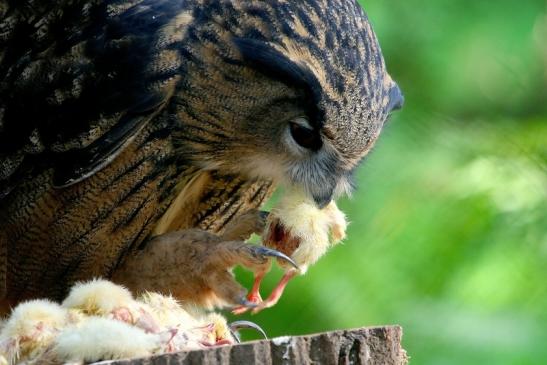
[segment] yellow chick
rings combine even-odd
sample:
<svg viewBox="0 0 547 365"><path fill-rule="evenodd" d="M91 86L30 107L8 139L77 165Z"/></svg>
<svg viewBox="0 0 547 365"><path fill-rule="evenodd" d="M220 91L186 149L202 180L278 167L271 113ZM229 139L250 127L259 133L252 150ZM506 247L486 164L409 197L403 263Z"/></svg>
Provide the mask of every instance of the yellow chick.
<svg viewBox="0 0 547 365"><path fill-rule="evenodd" d="M37 357L49 347L53 342L58 333L70 323L70 317L67 310L59 305L47 300L33 300L19 304L12 312L9 318L5 323L0 332L0 344L1 354L11 365L29 359Z"/></svg>
<svg viewBox="0 0 547 365"><path fill-rule="evenodd" d="M232 338L225 318L218 314L214 313L203 315L201 309L194 307L182 306L174 297L151 292L146 292L138 298L138 301L144 303L150 310L151 315L156 319L158 324L162 330L176 330L172 340L171 339L169 351L185 351L203 348L210 346L228 343L235 343Z"/></svg>
<svg viewBox="0 0 547 365"><path fill-rule="evenodd" d="M229 326L225 318L221 315L217 313L209 313L201 319L204 324L209 324L212 328L210 332L205 333L204 344L212 345L218 345L233 344L237 342L233 336Z"/></svg>
<svg viewBox="0 0 547 365"><path fill-rule="evenodd" d="M238 342L237 338L232 335L232 331L226 320L222 315L215 313L211 313L202 316L197 319L199 325L193 328L188 329L184 331L180 331L175 334L171 342L171 351L187 351L206 348L213 346L226 345L234 344ZM256 328L256 325L251 328Z"/></svg>
<svg viewBox="0 0 547 365"><path fill-rule="evenodd" d="M280 251L291 257L298 264L300 274L305 274L309 266L315 263L321 256L325 254L329 247L344 239L347 226L345 215L339 209L333 200L324 209L318 209L313 201L304 194L291 190L286 193L280 202L270 213L266 230L263 236L263 244ZM280 265L288 267L285 262L279 261Z"/></svg>
<svg viewBox="0 0 547 365"><path fill-rule="evenodd" d="M184 330L196 327L199 323L194 316L189 313L176 299L171 296L164 295L153 292L145 292L138 298L138 302L143 304L149 309L151 316L157 321L159 328L176 328Z"/></svg>
<svg viewBox="0 0 547 365"><path fill-rule="evenodd" d="M49 365L68 362L77 363L145 356L176 351L186 351L239 342L233 331L242 328L253 328L263 333L262 329L251 322L241 321L229 325L224 317L215 313L205 313L199 308L183 306L172 297L156 293L145 293L136 301L125 288L104 280L94 280L87 283L75 284L62 306L46 300L37 300L23 303L16 307L9 318L0 324L0 365L11 365L23 363L27 365Z"/></svg>
<svg viewBox="0 0 547 365"><path fill-rule="evenodd" d="M265 273L257 275L253 286L248 296L248 300L259 304L253 309L255 313L263 309L275 305L281 296L288 282L298 274L305 274L310 265L314 264L333 245L344 239L347 226L345 214L339 210L333 200L324 209L318 209L316 205L306 194L298 190L288 190L277 205L273 208L269 215L267 224L262 239L264 245L270 247L291 257L298 266L298 269L289 266L284 262L278 260L279 264L286 269L285 274L266 300L262 301L259 292L260 284ZM234 313L239 314L246 311L249 307L237 307Z"/></svg>
<svg viewBox="0 0 547 365"><path fill-rule="evenodd" d="M235 331L242 329L252 329L258 331L265 337L267 336L262 329L254 323L247 321L238 321L228 324L226 318L217 313L204 313L202 309L194 306L183 305L171 296L168 296L152 292L146 292L139 297L138 301L147 305L150 310L151 315L156 319L162 331L175 329L177 330L169 344L170 346L169 351L185 351L214 346L232 344L240 342Z"/></svg>
<svg viewBox="0 0 547 365"><path fill-rule="evenodd" d="M251 329L257 331L265 338L267 338L266 334L260 326L252 322L243 320L230 323L227 323L226 318L217 313L209 313L200 319L205 323L209 323L210 328L212 329L207 335L206 341L202 342L208 346L215 345L231 345L236 343L240 343L240 339L238 333L239 330L244 329Z"/></svg>
<svg viewBox="0 0 547 365"><path fill-rule="evenodd" d="M91 281L75 284L71 289L67 298L63 301L62 306L73 311L79 311L84 314L90 316L99 316L111 318L134 325L143 329L147 332L151 332L155 333L159 332L159 327L150 314L149 308L143 303L138 303L133 297L130 291L124 287L103 279L95 279Z"/></svg>
<svg viewBox="0 0 547 365"><path fill-rule="evenodd" d="M62 302L62 306L66 308L78 310L87 315L103 316L107 316L112 314L121 308L125 308L133 305L134 299L130 291L123 287L106 280L100 279L95 279L88 282L83 282L75 284L71 289L66 299Z"/></svg>
<svg viewBox="0 0 547 365"><path fill-rule="evenodd" d="M168 332L155 334L147 333L143 330L120 321L108 318L92 316L79 326L66 327L57 337L49 355L54 354L55 359L60 362L73 362L82 361L86 362L147 356L164 352L174 334Z"/></svg>

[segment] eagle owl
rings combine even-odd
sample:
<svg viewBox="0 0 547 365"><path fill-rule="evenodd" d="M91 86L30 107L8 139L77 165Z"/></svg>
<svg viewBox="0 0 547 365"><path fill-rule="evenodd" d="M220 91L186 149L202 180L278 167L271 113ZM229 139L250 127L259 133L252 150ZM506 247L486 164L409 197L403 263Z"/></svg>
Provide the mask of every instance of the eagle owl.
<svg viewBox="0 0 547 365"><path fill-rule="evenodd" d="M123 283L129 275L138 276L141 284L165 289L184 299L200 290L209 304L238 302L242 289L230 281L229 264L263 265L268 256L279 255L276 251L244 244L241 239L262 228L263 216L257 210L279 184L301 188L320 208L352 189L352 174L377 139L388 114L402 105L402 94L387 72L378 42L363 10L354 0L59 0L0 0L0 293L4 309L24 299L41 296L60 299L72 283L94 277L118 278ZM140 254L141 258L128 275L127 259Z"/></svg>

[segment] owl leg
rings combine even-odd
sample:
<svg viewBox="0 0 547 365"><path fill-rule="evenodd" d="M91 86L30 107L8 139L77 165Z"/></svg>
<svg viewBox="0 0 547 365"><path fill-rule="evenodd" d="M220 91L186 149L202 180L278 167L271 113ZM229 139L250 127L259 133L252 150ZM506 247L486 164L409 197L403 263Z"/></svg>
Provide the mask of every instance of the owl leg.
<svg viewBox="0 0 547 365"><path fill-rule="evenodd" d="M243 297L239 296L239 303L242 305L236 307L233 312L236 313L243 308L247 309L254 308L262 302L259 291L260 287L260 283L270 269L271 265L270 258L274 257L297 267L293 260L284 254L272 249L261 246L245 244L245 246L232 246L232 242L225 242L221 245L226 245L227 251L222 258L224 265L231 267L238 265L251 269L253 271L255 278L253 286L248 295ZM217 274L218 276L210 277L210 285L216 288L217 293L224 298L236 298L236 286L241 287L233 279L233 275L227 271L222 271ZM242 250L248 252L241 253ZM264 257L267 261L262 261ZM232 299L230 302L235 303Z"/></svg>
<svg viewBox="0 0 547 365"><path fill-rule="evenodd" d="M264 230L266 224L266 220L268 216L268 212L251 209L234 219L225 226L222 234L220 236L224 241L243 240L248 240L252 233L261 234Z"/></svg>
<svg viewBox="0 0 547 365"><path fill-rule="evenodd" d="M124 262L112 274L112 281L123 285L135 293L154 291L173 295L181 300L209 307L228 305L243 305L249 307L257 306L246 298L246 290L235 279L231 271L234 266L240 265L260 275L267 273L271 265L271 258L277 258L296 266L292 259L281 253L272 249L239 241L224 241L221 237L202 230L192 229L164 234L156 237L147 242L144 248L126 257Z"/></svg>

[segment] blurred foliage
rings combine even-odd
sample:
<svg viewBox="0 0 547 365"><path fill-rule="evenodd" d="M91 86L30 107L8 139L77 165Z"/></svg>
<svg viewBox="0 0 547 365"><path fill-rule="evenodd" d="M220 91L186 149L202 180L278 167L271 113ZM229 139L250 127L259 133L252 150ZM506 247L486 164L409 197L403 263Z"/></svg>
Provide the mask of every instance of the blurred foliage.
<svg viewBox="0 0 547 365"><path fill-rule="evenodd" d="M251 317L272 336L307 333L339 328L398 323L404 327L404 347L408 350L412 364L545 364L547 360L547 173L547 8L545 1L483 0L362 0L376 31L390 72L406 94L405 108L392 117L375 149L359 170L359 187L352 199L344 199L339 203L351 222L346 243L334 248L304 276L293 280L278 306ZM266 296L282 273L278 270L270 274L262 290ZM250 288L251 275L238 269L238 276Z"/></svg>

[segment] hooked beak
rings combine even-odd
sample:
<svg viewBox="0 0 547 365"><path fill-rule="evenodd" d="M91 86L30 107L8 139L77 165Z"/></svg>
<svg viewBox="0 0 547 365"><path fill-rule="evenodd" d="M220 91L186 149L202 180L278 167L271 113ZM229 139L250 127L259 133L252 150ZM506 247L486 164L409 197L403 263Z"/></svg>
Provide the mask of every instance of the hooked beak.
<svg viewBox="0 0 547 365"><path fill-rule="evenodd" d="M389 112L400 110L403 107L404 103L404 97L401 90L397 84L393 82L393 85L389 91L389 102L387 107Z"/></svg>
<svg viewBox="0 0 547 365"><path fill-rule="evenodd" d="M313 198L314 201L318 208L321 209L325 208L332 200L333 198L333 190L325 194L312 194Z"/></svg>
<svg viewBox="0 0 547 365"><path fill-rule="evenodd" d="M318 209L322 209L326 207L333 199L335 194L335 190L337 185L337 181L325 181L321 183L317 183L309 187L309 192Z"/></svg>

